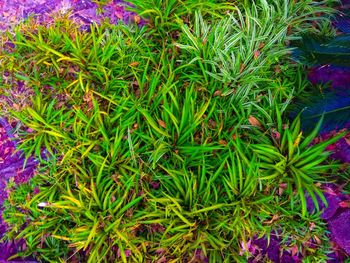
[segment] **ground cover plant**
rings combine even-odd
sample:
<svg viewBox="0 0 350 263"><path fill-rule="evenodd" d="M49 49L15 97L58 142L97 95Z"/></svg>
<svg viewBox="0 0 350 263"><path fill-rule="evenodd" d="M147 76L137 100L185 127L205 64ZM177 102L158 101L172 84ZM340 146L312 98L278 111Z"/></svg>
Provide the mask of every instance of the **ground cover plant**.
<svg viewBox="0 0 350 263"><path fill-rule="evenodd" d="M304 258L305 262L326 261L330 250L325 223L320 218L321 208L327 204L321 184L336 181L340 165L326 158L331 154L325 149L345 134L341 132L333 138L317 143L315 139L322 123L322 117L308 133L301 131L300 115L289 121L288 109L297 97L302 97L312 88L306 80L303 67L291 61L289 43L305 32L332 34L327 16L332 14L331 1L263 1L229 3L222 1L130 1L138 15L133 23L112 25L107 21L85 28L64 16L57 16L51 24L41 24L32 20L17 27L14 32L2 36L5 44L0 56L6 77L1 79L2 113L15 122L20 142L18 147L28 159L33 156L41 162L31 182L17 186L10 183L4 218L8 226L7 239L23 238L27 244L19 256L34 256L37 260L55 262L244 262L254 257L257 262L269 259L259 257L247 247L255 239L265 237L272 242L277 236L287 254L277 256L278 261L284 256ZM11 91L14 84L25 87L25 91L15 95ZM316 212L307 211L310 200ZM107 1L96 1L101 8ZM141 19L148 23L140 26Z"/></svg>

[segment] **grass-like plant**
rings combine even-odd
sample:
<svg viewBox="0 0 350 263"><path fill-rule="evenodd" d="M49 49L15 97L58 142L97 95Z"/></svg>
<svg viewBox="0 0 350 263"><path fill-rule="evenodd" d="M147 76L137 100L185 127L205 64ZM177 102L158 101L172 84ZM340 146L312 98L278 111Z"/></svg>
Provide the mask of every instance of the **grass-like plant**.
<svg viewBox="0 0 350 263"><path fill-rule="evenodd" d="M307 212L305 192L311 197L318 208L317 194L325 204L327 203L322 193L316 183L326 182L328 180L319 176L331 171L339 165L321 165L328 159L329 152L325 151L327 146L335 142L345 135L343 132L327 141L317 144L311 145L311 144L318 134L323 118L318 122L314 130L307 136L303 139L303 133L300 129L300 120L298 116L291 125L291 127L283 127L282 121L279 117L277 124L277 129L273 130L274 135L271 139L270 143L266 143L252 144L251 146L254 152L258 154L260 159L260 167L267 173L266 177L261 177L262 180L271 180L278 177L279 181L275 184L286 183L288 191L292 200L294 195L293 191L297 189L301 204L301 209L303 217Z"/></svg>
<svg viewBox="0 0 350 263"><path fill-rule="evenodd" d="M9 38L16 46L12 52L1 52L1 57L9 74L6 85L20 78L33 93L34 97L12 109L13 101L7 101L6 114L19 122L20 150L41 160L41 165L31 183L12 190L6 206L5 216L10 228L6 238L24 238L28 248L21 255L34 254L38 259L54 262L80 261L87 262L161 262L165 260L198 262L198 251L211 262L247 261L248 254L241 253L241 245L254 237L280 232L291 234L298 244L305 243L309 237L324 230L322 222L313 222L319 227L307 228L304 223L316 218L307 213L305 198L306 193L317 203L317 196L323 198L318 182L336 166L327 163L324 148L336 139L310 146L319 128L304 138L298 118L289 126L284 112L294 97L302 92L307 84L302 81L301 69L288 62L286 42L296 34L313 28L306 22L314 21L321 10L319 4L312 2L277 1L272 5L265 1L235 5L216 1L131 1L140 15L149 19L150 26L140 28L134 25L92 25L89 32L79 30L79 26L65 19L57 19L54 25L21 26ZM286 192L279 194L280 184L286 184ZM229 6L230 14L223 12ZM288 227L286 221L295 227Z"/></svg>
<svg viewBox="0 0 350 263"><path fill-rule="evenodd" d="M199 11L203 14L211 18L222 18L225 12L232 10L235 10L235 6L231 2L212 0L205 0L195 1L187 0L183 1L175 0L168 0L164 1L158 0L145 1L135 0L128 1L133 5L129 9L136 12L143 18L148 21L149 25L154 33L163 38L172 38L177 36L179 28L178 19L180 19L189 23L194 14L195 11Z"/></svg>

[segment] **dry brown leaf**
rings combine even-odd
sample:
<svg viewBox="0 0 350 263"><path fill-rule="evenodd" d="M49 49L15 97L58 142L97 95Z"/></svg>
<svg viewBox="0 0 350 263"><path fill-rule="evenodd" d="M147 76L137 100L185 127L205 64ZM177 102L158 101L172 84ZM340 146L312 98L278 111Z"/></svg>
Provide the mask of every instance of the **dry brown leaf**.
<svg viewBox="0 0 350 263"><path fill-rule="evenodd" d="M214 97L219 96L221 96L222 92L219 90L218 90L214 92Z"/></svg>
<svg viewBox="0 0 350 263"><path fill-rule="evenodd" d="M15 103L14 102L13 107L14 109L18 111L20 110L20 105Z"/></svg>
<svg viewBox="0 0 350 263"><path fill-rule="evenodd" d="M321 241L315 234L314 237L314 238L317 244L320 245L321 245L322 242Z"/></svg>
<svg viewBox="0 0 350 263"><path fill-rule="evenodd" d="M159 125L164 128L166 128L166 123L162 120L158 119L160 120L157 120Z"/></svg>
<svg viewBox="0 0 350 263"><path fill-rule="evenodd" d="M131 67L135 67L139 65L139 62L132 62L128 65Z"/></svg>
<svg viewBox="0 0 350 263"><path fill-rule="evenodd" d="M350 208L350 201L348 200L344 201L343 201L339 203L339 206L343 208Z"/></svg>
<svg viewBox="0 0 350 263"><path fill-rule="evenodd" d="M254 58L256 59L260 57L261 52L259 50L255 50L257 51L254 51Z"/></svg>
<svg viewBox="0 0 350 263"><path fill-rule="evenodd" d="M262 127L262 126L258 119L251 115L248 120L251 125L256 127L260 127L258 128Z"/></svg>
<svg viewBox="0 0 350 263"><path fill-rule="evenodd" d="M220 139L218 143L221 145L226 146L227 146L227 141L226 140Z"/></svg>
<svg viewBox="0 0 350 263"><path fill-rule="evenodd" d="M350 146L350 138L344 137L345 140L348 145Z"/></svg>
<svg viewBox="0 0 350 263"><path fill-rule="evenodd" d="M137 24L139 24L141 20L141 18L139 16L135 15L134 18L134 22Z"/></svg>
<svg viewBox="0 0 350 263"><path fill-rule="evenodd" d="M312 231L314 229L315 225L315 223L314 222L310 222L309 225L309 230Z"/></svg>
<svg viewBox="0 0 350 263"><path fill-rule="evenodd" d="M210 129L215 129L217 126L217 124L214 120L210 119L208 121L208 125Z"/></svg>
<svg viewBox="0 0 350 263"><path fill-rule="evenodd" d="M281 73L281 67L282 66L279 65L275 66L275 70L274 68L275 73L278 73L276 74Z"/></svg>
<svg viewBox="0 0 350 263"><path fill-rule="evenodd" d="M295 245L291 248L291 252L292 256L295 256L298 252L298 247L299 246Z"/></svg>
<svg viewBox="0 0 350 263"><path fill-rule="evenodd" d="M240 74L243 72L245 67L243 63L241 63L240 66Z"/></svg>
<svg viewBox="0 0 350 263"><path fill-rule="evenodd" d="M161 258L156 261L156 263L164 263L168 262L165 256L163 255Z"/></svg>
<svg viewBox="0 0 350 263"><path fill-rule="evenodd" d="M123 18L123 14L119 12L115 12L115 15L117 18L122 20Z"/></svg>
<svg viewBox="0 0 350 263"><path fill-rule="evenodd" d="M281 196L286 188L287 188L287 184L285 183L280 183L278 191L278 195Z"/></svg>
<svg viewBox="0 0 350 263"><path fill-rule="evenodd" d="M273 215L272 219L269 221L265 222L265 223L270 225L271 224L279 219L279 217L276 213L275 215Z"/></svg>

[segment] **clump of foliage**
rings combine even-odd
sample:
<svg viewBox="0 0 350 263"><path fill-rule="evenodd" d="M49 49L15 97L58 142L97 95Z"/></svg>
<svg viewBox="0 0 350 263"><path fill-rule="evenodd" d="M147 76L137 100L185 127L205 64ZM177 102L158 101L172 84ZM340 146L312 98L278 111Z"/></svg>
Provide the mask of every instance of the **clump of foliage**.
<svg viewBox="0 0 350 263"><path fill-rule="evenodd" d="M54 262L81 260L85 262L162 262L166 260L198 262L198 251L211 262L245 261L249 254L240 254L241 244L256 236L261 236L280 231L291 236L300 246L314 236L323 234L324 227L321 222L312 222L320 227L298 227L316 217L307 213L305 194L310 195L318 208L317 197L324 199L318 183L326 179L337 166L327 163L325 148L337 138L309 147L318 132L319 125L306 137L301 131L298 117L291 125L283 114L293 99L306 87L300 67L289 62L286 43L299 33L313 28L306 22L315 20L319 11L329 12L313 2L276 1L273 6L262 0L238 5L230 4L229 14L211 8L217 1L202 1L197 5L190 1L149 1L131 1L140 15L150 20L151 26L140 27L133 25L91 25L90 32L82 31L74 23L64 19L57 19L53 25L32 28L22 24L10 38L16 46L12 53L0 54L12 79L20 78L35 96L22 107L8 110L10 117L20 121L20 148L28 157L34 154L42 163L31 183L38 187L38 192L22 199L25 185L12 190L5 213L9 229L6 238L24 238L28 248L21 255L33 254L39 259ZM287 220L295 227L284 227ZM280 185L285 185L285 191L280 191Z"/></svg>

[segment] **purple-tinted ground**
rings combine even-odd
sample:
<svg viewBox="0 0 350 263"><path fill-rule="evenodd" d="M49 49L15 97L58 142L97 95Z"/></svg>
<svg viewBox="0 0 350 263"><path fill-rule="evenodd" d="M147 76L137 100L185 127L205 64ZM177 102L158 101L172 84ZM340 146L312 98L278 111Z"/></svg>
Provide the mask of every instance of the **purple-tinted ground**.
<svg viewBox="0 0 350 263"><path fill-rule="evenodd" d="M321 210L323 210L321 217L328 223L328 227L330 231L330 239L334 242L335 248L336 258L344 257L345 254L350 255L350 231L349 233L350 225L350 196L342 193L341 189L333 184L328 184L323 187L325 197L328 204L327 208L324 204L319 198L318 203ZM308 210L313 213L315 207L310 197L307 201Z"/></svg>
<svg viewBox="0 0 350 263"><path fill-rule="evenodd" d="M325 220L328 224L328 228L330 232L330 238L333 251L331 254L327 254L329 258L328 263L340 263L345 261L350 253L350 196L342 193L341 189L335 185L331 184L328 184L323 187L325 197L329 206L325 206L322 201L318 199L319 206L322 211L321 218ZM257 237L242 245L242 252L249 251L252 256L248 262L253 263L266 262L262 259L267 258L273 262L278 263L285 263L302 262L302 254L298 247L294 246L282 249L280 242L283 237L277 234L272 234L269 245L266 237L259 238ZM315 208L314 204L311 198L307 198L307 206L310 213L314 212ZM304 245L304 247L317 248L317 240L311 239Z"/></svg>
<svg viewBox="0 0 350 263"><path fill-rule="evenodd" d="M22 183L28 181L33 175L35 171L37 163L33 158L29 159L25 167L24 167L24 159L23 155L19 152L15 152L16 144L14 140L15 138L12 133L13 127L4 119L0 119L0 239L6 230L6 226L2 218L3 207L2 206L4 201L7 197L7 193L6 186L8 181L12 180L16 183ZM15 253L22 244L19 242L8 242L4 243L0 243L0 262L6 262L6 259Z"/></svg>
<svg viewBox="0 0 350 263"><path fill-rule="evenodd" d="M345 67L338 67L329 65L325 65L325 66L314 68L310 71L309 78L310 80L313 84L331 82L332 88L335 89L339 88L346 89L350 89L350 69Z"/></svg>
<svg viewBox="0 0 350 263"><path fill-rule="evenodd" d="M328 65L323 66L312 68L309 74L309 79L311 83L316 84L326 83L330 83L331 87L330 88L332 92L341 96L348 96L350 88L350 68ZM333 136L340 130L345 128L349 131L348 135L341 139L337 142L330 146L329 146L327 150L331 150L333 153L332 157L345 163L350 163L350 120L346 120L345 124L333 131L321 132L321 139L323 140Z"/></svg>
<svg viewBox="0 0 350 263"><path fill-rule="evenodd" d="M330 83L332 92L338 94L338 98L342 99L342 96L347 98L342 100L347 103L350 89L350 67L345 67L330 65L322 65L317 67L312 68L309 73L309 79L313 84ZM347 136L329 147L328 150L332 150L334 153L332 157L341 161L344 163L350 163L350 120L344 120L342 127L336 127L336 130L324 132L321 135L322 139L329 138L339 130L346 128L349 132ZM339 8L340 13L336 17L333 22L333 25L337 30L339 34L350 34L350 0L341 0L342 4ZM343 103L339 102L339 106L343 107L346 106L350 106ZM338 102L334 102L335 105Z"/></svg>

